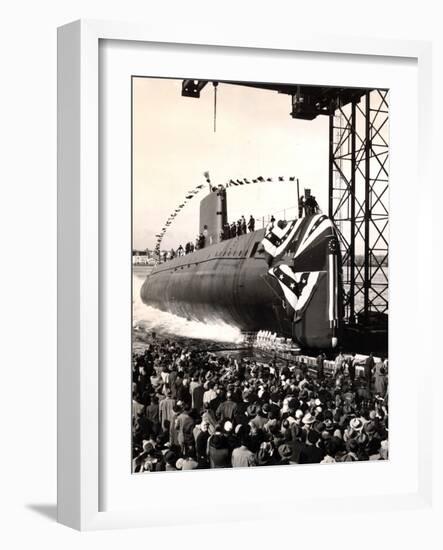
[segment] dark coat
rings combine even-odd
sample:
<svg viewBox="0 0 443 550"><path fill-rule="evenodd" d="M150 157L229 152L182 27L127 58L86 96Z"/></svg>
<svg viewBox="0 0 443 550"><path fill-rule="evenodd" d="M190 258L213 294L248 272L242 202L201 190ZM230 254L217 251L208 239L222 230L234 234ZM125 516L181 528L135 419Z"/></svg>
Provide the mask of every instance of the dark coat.
<svg viewBox="0 0 443 550"><path fill-rule="evenodd" d="M231 454L225 437L218 435L213 435L209 443L209 450L208 454L211 468L222 468L231 467Z"/></svg>
<svg viewBox="0 0 443 550"><path fill-rule="evenodd" d="M313 445L309 445L303 444L302 449L301 447L300 453L299 464L319 463L323 460L324 456L324 452L320 449Z"/></svg>

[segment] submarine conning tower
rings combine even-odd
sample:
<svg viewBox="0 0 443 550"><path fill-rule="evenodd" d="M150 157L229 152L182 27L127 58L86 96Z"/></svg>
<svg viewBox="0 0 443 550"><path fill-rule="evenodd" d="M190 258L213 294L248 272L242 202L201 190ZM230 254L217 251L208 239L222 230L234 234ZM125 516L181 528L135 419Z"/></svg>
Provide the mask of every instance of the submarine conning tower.
<svg viewBox="0 0 443 550"><path fill-rule="evenodd" d="M216 244L220 242L220 235L224 226L227 222L227 204L226 189L214 188L206 197L201 200L200 205L200 221L199 230L205 237L205 241L207 245Z"/></svg>

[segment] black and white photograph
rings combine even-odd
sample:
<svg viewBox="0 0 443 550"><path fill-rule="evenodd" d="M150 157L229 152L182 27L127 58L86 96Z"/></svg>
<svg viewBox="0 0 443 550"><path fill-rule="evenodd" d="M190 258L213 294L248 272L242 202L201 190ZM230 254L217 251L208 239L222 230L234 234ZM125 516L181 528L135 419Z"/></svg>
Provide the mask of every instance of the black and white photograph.
<svg viewBox="0 0 443 550"><path fill-rule="evenodd" d="M389 279L389 90L283 83L132 76L132 252L127 256L132 258L132 474L206 469L338 463L389 460L388 351Z"/></svg>
<svg viewBox="0 0 443 550"><path fill-rule="evenodd" d="M7 452L2 453L3 548L17 550L44 542L45 549L88 549L104 544L107 550L161 546L161 550L224 550L228 547L278 550L290 546L295 527L295 547L338 549L350 543L362 550L441 548L443 477L440 472L443 370L438 359L443 320L440 220L443 201L440 160L443 143L443 45L439 4L428 0L419 4L327 2L183 2L25 1L4 5L2 113L2 222L3 248L2 435Z"/></svg>

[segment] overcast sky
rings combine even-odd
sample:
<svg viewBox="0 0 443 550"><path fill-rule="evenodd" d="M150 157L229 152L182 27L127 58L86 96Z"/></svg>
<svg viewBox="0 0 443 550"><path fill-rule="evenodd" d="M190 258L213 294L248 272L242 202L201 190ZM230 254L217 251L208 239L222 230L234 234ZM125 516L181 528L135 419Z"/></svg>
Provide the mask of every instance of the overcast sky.
<svg viewBox="0 0 443 550"><path fill-rule="evenodd" d="M185 194L199 184L204 183L205 189L187 204L178 215L163 239L162 248L171 248L195 239L198 231L199 200L205 196L207 188L203 173L209 171L213 184L223 184L232 179L284 176L287 181L291 175L299 178L301 191L304 187L311 188L321 207L327 211L328 169L328 118L323 116L312 121L292 120L290 96L270 91L220 84L217 91L217 132L213 131L214 93L212 83L202 90L200 99L181 97L181 80L146 78L135 78L134 82L133 113L133 176L134 249L154 248L157 234L172 211L183 201ZM231 222L242 215L260 217L296 205L296 185L287 183L263 183L228 189L228 218Z"/></svg>

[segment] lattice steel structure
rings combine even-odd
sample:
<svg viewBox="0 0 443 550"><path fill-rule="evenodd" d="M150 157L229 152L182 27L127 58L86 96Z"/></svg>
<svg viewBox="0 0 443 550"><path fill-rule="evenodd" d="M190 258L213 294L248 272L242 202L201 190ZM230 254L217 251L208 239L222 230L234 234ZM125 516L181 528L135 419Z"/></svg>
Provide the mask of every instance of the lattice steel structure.
<svg viewBox="0 0 443 550"><path fill-rule="evenodd" d="M345 292L345 316L349 324L369 326L388 311L388 191L389 185L388 90L366 90L359 100L342 105L338 96L336 104L331 107L329 133L330 154L329 181L329 214L334 220L340 235L343 259L343 281Z"/></svg>

